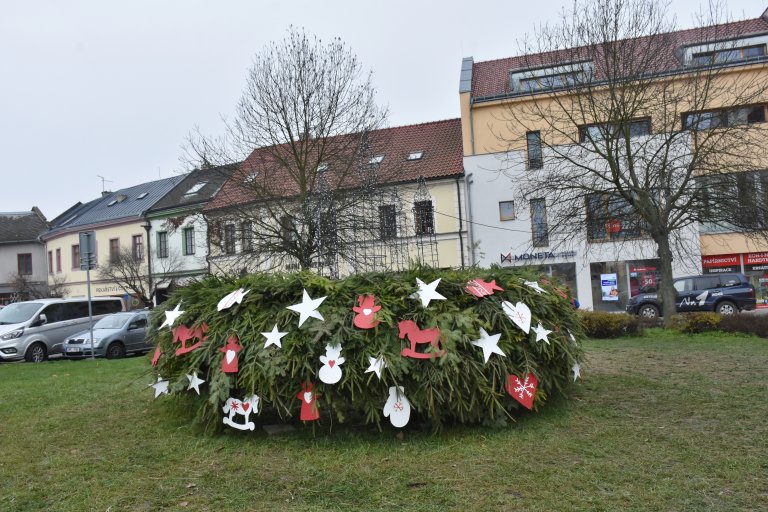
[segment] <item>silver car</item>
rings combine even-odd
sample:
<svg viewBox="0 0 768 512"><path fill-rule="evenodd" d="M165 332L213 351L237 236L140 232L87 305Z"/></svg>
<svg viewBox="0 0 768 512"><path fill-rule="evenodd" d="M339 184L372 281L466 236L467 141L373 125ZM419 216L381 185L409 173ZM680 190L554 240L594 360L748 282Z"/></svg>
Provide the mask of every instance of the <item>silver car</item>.
<svg viewBox="0 0 768 512"><path fill-rule="evenodd" d="M123 312L110 315L104 317L93 325L93 352L96 357L105 357L111 359L124 357L127 353L144 353L149 351L151 347L146 340L146 331L148 323L148 312ZM79 358L91 356L91 340L89 330L85 330L68 338L63 345L62 352L65 357L72 358Z"/></svg>

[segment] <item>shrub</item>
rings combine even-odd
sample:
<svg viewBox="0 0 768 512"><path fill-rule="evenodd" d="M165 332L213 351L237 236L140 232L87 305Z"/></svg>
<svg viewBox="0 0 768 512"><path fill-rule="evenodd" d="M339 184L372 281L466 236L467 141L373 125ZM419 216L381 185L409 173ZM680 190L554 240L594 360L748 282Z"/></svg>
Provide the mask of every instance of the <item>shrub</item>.
<svg viewBox="0 0 768 512"><path fill-rule="evenodd" d="M713 312L691 312L674 315L672 318L671 328L680 332L690 334L709 332L718 330L722 316Z"/></svg>
<svg viewBox="0 0 768 512"><path fill-rule="evenodd" d="M639 318L622 313L595 312L593 311L579 311L579 315L584 332L587 337L599 339L606 338L614 338L623 336L641 334L643 326Z"/></svg>
<svg viewBox="0 0 768 512"><path fill-rule="evenodd" d="M720 331L728 332L751 333L763 338L768 338L768 315L749 315L739 314L737 315L722 316L720 320L719 327Z"/></svg>
<svg viewBox="0 0 768 512"><path fill-rule="evenodd" d="M284 419L297 416L300 404L296 397L305 381L314 383L323 420L332 411L339 421L359 421L380 426L389 386L402 385L415 415L437 428L447 422L476 423L501 421L521 407L505 390L506 376L532 372L539 379L534 410L542 406L549 397L562 393L573 381L572 366L583 357L581 346L573 340L584 336L573 307L545 284L543 294L524 284L525 274L509 269L496 268L441 271L429 268L417 268L401 273L371 273L334 281L307 273L285 274L251 274L238 279L210 277L180 290L152 314L152 325L157 329L166 317L162 314L180 304L184 312L174 326L208 326L207 340L194 351L176 356L177 345L168 327L152 331L161 354L155 372L170 382L170 393L190 402L188 408L205 430L218 429L222 426L222 406L229 397L240 399L255 393L260 396L266 412ZM398 337L398 321L412 319L423 329L439 327L446 356L430 359L415 359L401 356L401 350L411 345ZM335 384L324 384L318 379L319 357L326 354L326 345L342 344L343 378ZM359 329L352 325L358 295L375 294L380 324L373 329ZM327 297L319 309L325 321L311 318L298 328L298 315L285 307L301 302L304 288L312 298ZM526 303L532 312L531 332L527 335L502 312L502 301ZM427 283L440 278L438 290L447 300L432 301L426 308L410 296L417 290L416 277ZM238 354L239 372L223 373L221 369L226 338L237 335L243 348ZM479 338L480 327L490 335L501 333L499 345L506 357L493 354L485 364L482 350L470 342ZM466 282L476 278L495 281L505 290L479 299L465 292ZM219 312L216 305L221 298L240 287L250 290L240 303ZM274 325L287 334L282 340L282 347L266 347L261 333L271 331ZM366 373L371 357L383 356L387 364L379 380L375 373ZM205 381L199 397L188 388L187 375L195 372ZM551 332L547 343L537 340L533 329L540 323Z"/></svg>

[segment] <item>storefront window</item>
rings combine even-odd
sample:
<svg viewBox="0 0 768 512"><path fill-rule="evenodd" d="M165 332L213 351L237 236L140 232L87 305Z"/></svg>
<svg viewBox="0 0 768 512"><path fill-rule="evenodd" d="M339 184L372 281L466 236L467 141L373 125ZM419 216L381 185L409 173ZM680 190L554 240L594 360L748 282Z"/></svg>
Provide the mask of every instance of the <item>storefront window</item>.
<svg viewBox="0 0 768 512"><path fill-rule="evenodd" d="M538 273L547 275L559 289L569 295L571 299L577 297L576 276L576 267L575 263L563 263L559 264L547 264L536 267Z"/></svg>
<svg viewBox="0 0 768 512"><path fill-rule="evenodd" d="M763 309L768 308L768 252L752 253L743 255L744 269L744 273L751 284L755 287L757 304L757 308Z"/></svg>
<svg viewBox="0 0 768 512"><path fill-rule="evenodd" d="M660 260L633 260L629 261L599 262L590 264L591 283L594 311L614 312L625 311L626 305L629 298L640 293L654 293L658 287Z"/></svg>

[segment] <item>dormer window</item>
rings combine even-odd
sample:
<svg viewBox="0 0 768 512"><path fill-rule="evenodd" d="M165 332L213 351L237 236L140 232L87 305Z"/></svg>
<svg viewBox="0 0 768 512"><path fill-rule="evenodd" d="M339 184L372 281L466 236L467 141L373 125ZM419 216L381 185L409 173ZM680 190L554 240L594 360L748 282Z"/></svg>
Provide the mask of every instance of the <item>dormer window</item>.
<svg viewBox="0 0 768 512"><path fill-rule="evenodd" d="M411 161L423 159L424 152L422 151L414 151L408 154L407 160Z"/></svg>
<svg viewBox="0 0 768 512"><path fill-rule="evenodd" d="M142 192L142 193L138 195L136 199L139 200L143 199L148 196L148 192Z"/></svg>
<svg viewBox="0 0 768 512"><path fill-rule="evenodd" d="M318 165L317 169L317 173L320 174L324 173L328 169L328 165L324 163L322 163Z"/></svg>
<svg viewBox="0 0 768 512"><path fill-rule="evenodd" d="M528 93L540 91L572 87L589 81L592 75L592 62L584 61L540 68L510 71L510 90L519 93Z"/></svg>
<svg viewBox="0 0 768 512"><path fill-rule="evenodd" d="M384 155L375 155L369 160L369 164L373 165L378 164L379 164L383 161L384 157Z"/></svg>
<svg viewBox="0 0 768 512"><path fill-rule="evenodd" d="M253 184L258 176L258 171L253 171L255 172L250 173L243 179L243 183L246 184Z"/></svg>
<svg viewBox="0 0 768 512"><path fill-rule="evenodd" d="M722 64L732 62L744 61L761 57L766 56L766 44L757 45L742 47L722 49L713 51L694 53L692 56L692 64L698 66L702 66L714 64Z"/></svg>
<svg viewBox="0 0 768 512"><path fill-rule="evenodd" d="M553 89L565 87L570 87L584 81L584 73L580 71L575 72L569 72L524 79L520 79L520 92L530 92L548 89Z"/></svg>
<svg viewBox="0 0 768 512"><path fill-rule="evenodd" d="M119 201L115 200L110 201L107 205L109 207L114 206Z"/></svg>
<svg viewBox="0 0 768 512"><path fill-rule="evenodd" d="M195 194L201 190L207 183L208 182L198 182L189 189L184 195L186 196Z"/></svg>

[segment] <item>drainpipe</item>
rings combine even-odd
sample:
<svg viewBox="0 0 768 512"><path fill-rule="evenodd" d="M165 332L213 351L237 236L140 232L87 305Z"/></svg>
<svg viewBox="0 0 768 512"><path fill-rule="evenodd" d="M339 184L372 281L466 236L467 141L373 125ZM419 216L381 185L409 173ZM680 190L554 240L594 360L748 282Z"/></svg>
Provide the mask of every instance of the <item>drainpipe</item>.
<svg viewBox="0 0 768 512"><path fill-rule="evenodd" d="M475 248L473 238L473 229L471 208L472 200L471 202L470 186L472 182L471 178L474 173L470 173L464 175L465 184L465 188L467 199L467 224L469 251L469 265L472 266L475 264Z"/></svg>
<svg viewBox="0 0 768 512"><path fill-rule="evenodd" d="M146 231L147 235L147 253L148 277L148 290L150 294L149 299L154 301L154 294L152 277L151 254L151 238L150 234L151 228L151 223L148 219L144 219L147 220L143 226Z"/></svg>
<svg viewBox="0 0 768 512"><path fill-rule="evenodd" d="M461 268L464 269L465 267L465 260L463 240L462 233L463 228L462 209L462 199L460 187L460 178L456 178L455 182L456 186L458 202L458 222L459 220L458 232L460 247Z"/></svg>

